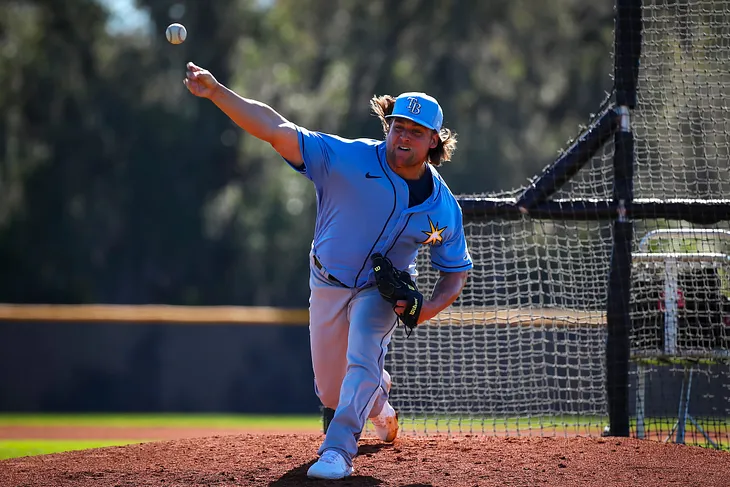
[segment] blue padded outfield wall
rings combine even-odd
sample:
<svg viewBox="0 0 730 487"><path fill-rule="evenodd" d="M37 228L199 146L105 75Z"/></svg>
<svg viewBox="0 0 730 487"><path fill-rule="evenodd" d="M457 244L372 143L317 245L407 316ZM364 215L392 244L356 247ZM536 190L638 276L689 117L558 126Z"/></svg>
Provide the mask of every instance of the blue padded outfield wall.
<svg viewBox="0 0 730 487"><path fill-rule="evenodd" d="M0 367L4 372L0 377L0 411L147 411L277 413L319 413L319 404L313 386L307 326L131 324L0 322Z"/></svg>
<svg viewBox="0 0 730 487"><path fill-rule="evenodd" d="M294 413L319 414L319 402L314 393L307 326L237 325L213 324L133 324L16 322L0 321L0 410L24 412L50 411L167 412ZM716 377L728 377L728 365L700 366L692 386L690 412L695 416L713 415L725 410L728 394L727 385ZM671 416L677 412L682 375L661 367L647 383L647 415L660 414ZM554 353L556 340L564 346L566 341L577 340L572 334L546 332L542 346L545 354ZM559 381L564 369L547 367L542 373ZM601 340L595 340L596 357L602 357ZM508 346L509 335L498 334L496 339ZM393 340L407 340L399 328ZM395 376L393 396L396 401L399 378ZM556 413L561 410L560 404L555 403ZM630 408L634 412L633 393ZM632 374L632 391L636 377Z"/></svg>

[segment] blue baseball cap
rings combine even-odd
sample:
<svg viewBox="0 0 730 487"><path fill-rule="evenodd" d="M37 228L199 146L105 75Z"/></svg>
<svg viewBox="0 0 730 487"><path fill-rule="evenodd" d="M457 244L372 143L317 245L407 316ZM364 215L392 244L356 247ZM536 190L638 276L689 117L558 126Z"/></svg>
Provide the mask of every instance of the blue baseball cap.
<svg viewBox="0 0 730 487"><path fill-rule="evenodd" d="M386 118L399 117L407 119L433 130L440 131L443 121L443 111L436 99L424 93L416 92L409 92L399 95L396 99L392 114L386 116Z"/></svg>

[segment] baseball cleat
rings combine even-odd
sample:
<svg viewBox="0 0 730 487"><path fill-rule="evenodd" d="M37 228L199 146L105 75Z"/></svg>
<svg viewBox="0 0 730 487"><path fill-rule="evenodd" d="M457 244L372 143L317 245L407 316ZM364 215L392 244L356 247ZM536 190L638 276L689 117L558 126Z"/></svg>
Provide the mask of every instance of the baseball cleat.
<svg viewBox="0 0 730 487"><path fill-rule="evenodd" d="M325 450L319 459L308 469L307 476L314 479L330 479L332 480L345 478L351 476L354 470L352 466L348 465L343 456L338 452L334 450Z"/></svg>
<svg viewBox="0 0 730 487"><path fill-rule="evenodd" d="M378 415L370 419L375 428L375 433L379 439L385 442L392 442L396 439L399 427L398 422L398 415L389 402L386 401Z"/></svg>

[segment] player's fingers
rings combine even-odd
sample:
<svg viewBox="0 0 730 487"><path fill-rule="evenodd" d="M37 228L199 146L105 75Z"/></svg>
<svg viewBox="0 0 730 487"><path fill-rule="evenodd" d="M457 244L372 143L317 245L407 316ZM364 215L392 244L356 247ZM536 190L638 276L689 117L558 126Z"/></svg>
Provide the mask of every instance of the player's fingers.
<svg viewBox="0 0 730 487"><path fill-rule="evenodd" d="M209 86L213 83L213 79L211 75L206 71L188 71L186 75L188 79L203 86Z"/></svg>
<svg viewBox="0 0 730 487"><path fill-rule="evenodd" d="M202 68L196 65L192 62L188 62L186 66L188 71L196 72L202 70Z"/></svg>
<svg viewBox="0 0 730 487"><path fill-rule="evenodd" d="M198 83L185 79L183 82L187 88L190 92L191 93L196 96L199 96L200 91L200 87Z"/></svg>

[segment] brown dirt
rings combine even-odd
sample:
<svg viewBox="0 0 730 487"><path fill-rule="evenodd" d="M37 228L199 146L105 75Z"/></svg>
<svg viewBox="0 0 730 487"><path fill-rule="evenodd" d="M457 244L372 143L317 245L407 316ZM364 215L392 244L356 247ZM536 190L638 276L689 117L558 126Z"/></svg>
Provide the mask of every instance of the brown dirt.
<svg viewBox="0 0 730 487"><path fill-rule="evenodd" d="M315 452L322 439L322 434L241 434L178 439L6 460L0 462L0 486L17 487L86 486L113 487L169 486L213 486L220 487L258 485L281 486L305 485L374 486L581 486L622 487L629 486L654 487L679 486L728 487L730 483L730 453L696 447L624 438L501 438L474 436L460 437L403 438L390 445L367 439L361 441L360 454L355 460L355 474L351 479L333 482L307 480L306 471L315 459Z"/></svg>

